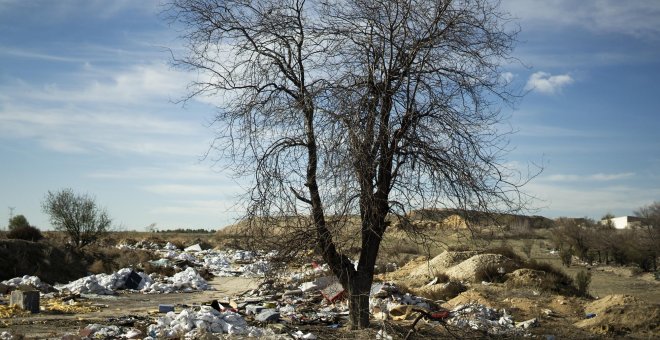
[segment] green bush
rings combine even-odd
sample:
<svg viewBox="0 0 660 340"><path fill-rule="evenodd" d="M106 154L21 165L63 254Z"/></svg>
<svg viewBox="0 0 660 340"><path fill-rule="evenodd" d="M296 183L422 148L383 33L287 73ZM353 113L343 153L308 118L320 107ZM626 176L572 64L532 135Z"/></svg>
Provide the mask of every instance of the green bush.
<svg viewBox="0 0 660 340"><path fill-rule="evenodd" d="M23 240L36 242L44 238L39 229L28 225L29 226L19 226L15 227L8 232L7 237L9 239L19 239Z"/></svg>
<svg viewBox="0 0 660 340"><path fill-rule="evenodd" d="M8 230L12 230L16 228L26 227L30 227L30 225L24 215L19 215L15 216L9 220Z"/></svg>

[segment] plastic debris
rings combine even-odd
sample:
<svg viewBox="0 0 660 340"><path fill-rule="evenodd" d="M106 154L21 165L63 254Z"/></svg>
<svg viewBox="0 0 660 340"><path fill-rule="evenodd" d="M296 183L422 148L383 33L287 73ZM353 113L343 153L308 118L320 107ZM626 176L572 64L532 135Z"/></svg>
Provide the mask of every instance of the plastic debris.
<svg viewBox="0 0 660 340"><path fill-rule="evenodd" d="M303 332L299 330L291 334L293 338L298 339L311 339L309 340L317 339L317 338L314 334L310 333L303 333Z"/></svg>
<svg viewBox="0 0 660 340"><path fill-rule="evenodd" d="M89 324L78 333L85 338L108 339L108 338L117 339L134 339L138 338L142 336L142 332L137 329L129 327L122 327L114 325L107 326L98 324Z"/></svg>
<svg viewBox="0 0 660 340"><path fill-rule="evenodd" d="M276 311L272 309L265 309L267 310L262 310L254 319L260 322L274 322L279 320L280 318L280 314Z"/></svg>
<svg viewBox="0 0 660 340"><path fill-rule="evenodd" d="M190 252L190 251L194 252L198 252L203 250L199 244L196 244L185 248L184 251Z"/></svg>
<svg viewBox="0 0 660 340"><path fill-rule="evenodd" d="M392 336L387 334L382 328L377 334L376 337L376 339L381 340L392 340L393 338Z"/></svg>
<svg viewBox="0 0 660 340"><path fill-rule="evenodd" d="M20 338L16 336L15 336L10 332L6 331L2 331L0 334L0 340L16 340Z"/></svg>
<svg viewBox="0 0 660 340"><path fill-rule="evenodd" d="M97 311L101 309L98 305L93 305L90 303L81 302L74 299L65 300L61 298L54 298L50 299L44 299L42 302L42 308L47 311L62 313L67 314L81 314L93 312Z"/></svg>
<svg viewBox="0 0 660 340"><path fill-rule="evenodd" d="M344 295L345 291L343 287L339 282L336 282L321 290L321 292L326 299L330 302L334 302L344 297Z"/></svg>
<svg viewBox="0 0 660 340"><path fill-rule="evenodd" d="M7 280L1 282L2 284L12 288L13 289L17 288L20 286L30 286L42 292L47 293L52 287L48 284L41 281L39 277L35 276L31 276L25 275L26 276L18 277Z"/></svg>
<svg viewBox="0 0 660 340"><path fill-rule="evenodd" d="M511 316L507 314L505 310L501 312L495 309L476 303L468 303L470 304L460 305L450 311L451 317L446 320L448 324L464 328L468 327L476 330L480 330L495 335L514 333L518 330L515 326Z"/></svg>
<svg viewBox="0 0 660 340"><path fill-rule="evenodd" d="M198 272L193 267L188 267L187 269L181 272L177 273L171 277L167 278L165 282L152 282L140 290L147 293L168 293L178 291L189 292L199 290L207 290L211 289L206 280L200 276Z"/></svg>
<svg viewBox="0 0 660 340"><path fill-rule="evenodd" d="M112 274L100 274L84 277L64 285L59 285L54 287L60 291L67 290L73 293L79 294L83 293L103 295L110 295L115 294L115 290L124 289L128 278L134 271L130 268L124 268ZM143 273L137 273L142 279L137 286L137 290L141 290L154 281L147 275Z"/></svg>
<svg viewBox="0 0 660 340"><path fill-rule="evenodd" d="M31 312L21 309L20 307L16 306L0 305L0 318L9 318L17 316L20 317L25 316L29 316Z"/></svg>
<svg viewBox="0 0 660 340"><path fill-rule="evenodd" d="M520 328L526 329L538 326L538 320L535 318L531 319L526 321L520 322L515 323L515 327Z"/></svg>
<svg viewBox="0 0 660 340"><path fill-rule="evenodd" d="M200 311L193 311L188 309L184 310L178 314L171 312L160 318L153 324L148 327L148 339L177 338L192 338L201 331L209 333L221 333L233 335L262 336L265 332L265 330L249 325L239 314L232 312L220 312L209 306L201 306Z"/></svg>

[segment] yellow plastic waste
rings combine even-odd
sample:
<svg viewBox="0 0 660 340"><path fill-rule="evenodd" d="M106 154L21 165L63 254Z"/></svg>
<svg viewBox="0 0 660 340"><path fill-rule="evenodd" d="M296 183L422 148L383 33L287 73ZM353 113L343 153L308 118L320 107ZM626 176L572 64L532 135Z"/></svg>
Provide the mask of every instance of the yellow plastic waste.
<svg viewBox="0 0 660 340"><path fill-rule="evenodd" d="M17 306L0 305L0 318L4 318L19 317L29 316L31 313L28 311L22 309Z"/></svg>
<svg viewBox="0 0 660 340"><path fill-rule="evenodd" d="M62 313L67 314L83 314L93 312L100 310L100 307L91 305L86 303L78 302L71 300L67 301L63 301L60 299L42 299L42 305L46 311Z"/></svg>

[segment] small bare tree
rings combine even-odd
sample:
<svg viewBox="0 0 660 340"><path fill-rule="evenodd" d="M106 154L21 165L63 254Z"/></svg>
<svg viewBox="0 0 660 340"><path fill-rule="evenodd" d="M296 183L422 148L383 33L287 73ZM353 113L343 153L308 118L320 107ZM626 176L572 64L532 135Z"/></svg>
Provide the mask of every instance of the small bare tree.
<svg viewBox="0 0 660 340"><path fill-rule="evenodd" d="M654 203L641 207L634 214L642 219L640 228L641 234L639 245L644 252L650 262L648 270L652 269L657 272L658 268L657 262L660 255L660 202L654 202Z"/></svg>
<svg viewBox="0 0 660 340"><path fill-rule="evenodd" d="M313 245L348 292L351 325L360 329L369 325L369 294L380 244L393 216L403 220L411 209L448 207L467 210L512 212L520 208L524 200L520 192L521 178L504 164L502 157L506 149L506 136L496 129L502 119L498 104L515 99L508 91L499 67L511 51L516 35L505 28L506 18L491 0L331 0L172 0L171 7L172 20L182 25L188 54L174 60L177 65L197 72L200 78L192 84L190 96L219 95L222 101L216 118L217 138L213 146L221 159L230 159L240 175L254 175L248 202L246 232L273 245L283 257L296 257ZM410 233L416 233L413 223L401 223Z"/></svg>
<svg viewBox="0 0 660 340"><path fill-rule="evenodd" d="M94 198L86 194L76 194L70 189L63 189L56 192L48 192L42 204L42 210L50 216L50 221L56 230L65 232L74 246L79 249L96 241L108 231L112 222L105 209L98 206Z"/></svg>

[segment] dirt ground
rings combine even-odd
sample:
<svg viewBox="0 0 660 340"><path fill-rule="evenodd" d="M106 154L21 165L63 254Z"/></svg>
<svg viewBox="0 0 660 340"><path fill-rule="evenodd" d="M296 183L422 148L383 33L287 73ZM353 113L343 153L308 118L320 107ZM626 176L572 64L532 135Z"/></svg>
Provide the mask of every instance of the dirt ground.
<svg viewBox="0 0 660 340"><path fill-rule="evenodd" d="M107 324L121 322L131 316L139 318L148 316L149 312L158 311L158 304L175 304L175 311L180 310L183 305L191 306L197 304L208 303L213 300L237 295L247 290L257 288L259 282L254 279L238 277L215 277L209 283L215 290L187 293L153 294L128 293L110 297L102 297L91 299L87 302L94 304L108 305L98 311L82 314L66 314L44 313L36 314L25 317L20 317L5 319L0 319L0 332L10 329L15 334L22 334L28 339L59 339L66 334L78 334L79 330L92 323Z"/></svg>

